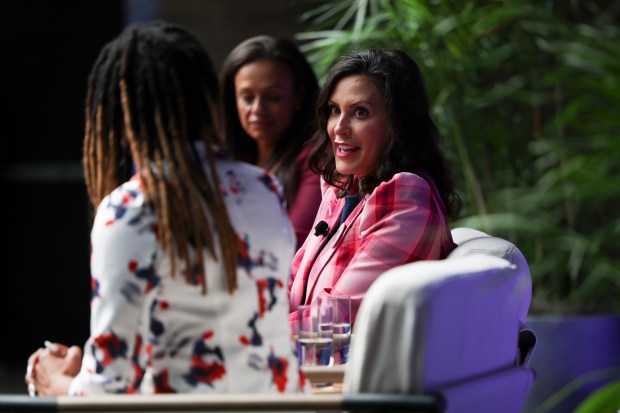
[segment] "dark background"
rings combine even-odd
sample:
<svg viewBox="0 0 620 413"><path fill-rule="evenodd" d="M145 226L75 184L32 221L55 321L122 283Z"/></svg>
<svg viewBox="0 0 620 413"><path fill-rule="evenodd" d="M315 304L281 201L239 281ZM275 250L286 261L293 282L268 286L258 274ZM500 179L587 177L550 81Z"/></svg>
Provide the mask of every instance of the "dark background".
<svg viewBox="0 0 620 413"><path fill-rule="evenodd" d="M159 18L181 24L199 37L211 55L217 71L229 50L246 37L258 34L268 34L289 38L304 29L299 17L312 3L289 0L96 0L80 1L58 0L14 0L0 2L1 59L0 64L0 148L1 210L2 224L0 234L6 246L1 249L0 292L0 393L26 392L23 380L27 357L47 340L82 346L89 334L90 275L88 262L90 221L88 203L80 164L83 133L83 107L87 75L101 47L119 33L129 22Z"/></svg>

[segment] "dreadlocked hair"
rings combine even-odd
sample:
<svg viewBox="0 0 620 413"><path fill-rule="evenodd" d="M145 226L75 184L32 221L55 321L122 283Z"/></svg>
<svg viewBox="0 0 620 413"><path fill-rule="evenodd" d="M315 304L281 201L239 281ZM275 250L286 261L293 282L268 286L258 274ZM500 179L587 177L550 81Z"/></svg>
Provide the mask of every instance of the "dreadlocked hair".
<svg viewBox="0 0 620 413"><path fill-rule="evenodd" d="M237 286L236 272L239 241L230 221L218 184L219 180L215 167L214 147L220 145L216 113L217 79L208 55L195 37L180 27L158 21L130 26L117 38L103 48L89 76L85 113L85 134L83 152L83 163L87 188L94 212L103 198L131 176L133 161L144 190L145 201L156 213L158 239L162 248L169 256L174 277L176 258L185 263L185 276L188 283L194 282L196 277L201 282L203 294L208 293L202 252L206 251L215 259L222 258L229 292L233 292ZM208 172L203 168L195 144L203 141L209 167ZM220 258L215 248L218 242L222 246Z"/></svg>

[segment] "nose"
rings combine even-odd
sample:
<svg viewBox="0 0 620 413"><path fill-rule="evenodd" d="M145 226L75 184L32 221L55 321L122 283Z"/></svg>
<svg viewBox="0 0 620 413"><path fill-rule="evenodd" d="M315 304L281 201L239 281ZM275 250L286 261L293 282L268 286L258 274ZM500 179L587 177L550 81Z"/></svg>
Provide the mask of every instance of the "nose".
<svg viewBox="0 0 620 413"><path fill-rule="evenodd" d="M341 115L338 119L337 123L334 127L334 132L335 134L340 136L349 134L350 130L348 122L346 118L346 117Z"/></svg>
<svg viewBox="0 0 620 413"><path fill-rule="evenodd" d="M255 113L259 113L263 112L265 108L265 104L264 99L260 97L256 97L253 101L251 107L251 111Z"/></svg>

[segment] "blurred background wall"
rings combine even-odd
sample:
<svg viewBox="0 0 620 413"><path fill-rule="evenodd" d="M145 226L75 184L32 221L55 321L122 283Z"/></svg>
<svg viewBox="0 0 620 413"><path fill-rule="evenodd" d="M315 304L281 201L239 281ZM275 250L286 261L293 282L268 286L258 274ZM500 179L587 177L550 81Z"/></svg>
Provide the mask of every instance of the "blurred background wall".
<svg viewBox="0 0 620 413"><path fill-rule="evenodd" d="M308 2L296 0L98 0L80 1L58 0L14 0L0 2L0 30L2 42L0 69L0 96L3 102L0 118L0 177L2 185L1 215L3 224L0 233L5 245L1 250L0 319L0 393L26 392L23 380L27 357L47 339L82 346L88 335L89 325L90 275L88 266L90 221L80 162L83 131L83 107L87 75L101 47L115 36L129 23L159 18L180 24L195 33L207 48L217 70L231 48L247 37L264 34L290 38L304 28L299 17L309 6Z"/></svg>

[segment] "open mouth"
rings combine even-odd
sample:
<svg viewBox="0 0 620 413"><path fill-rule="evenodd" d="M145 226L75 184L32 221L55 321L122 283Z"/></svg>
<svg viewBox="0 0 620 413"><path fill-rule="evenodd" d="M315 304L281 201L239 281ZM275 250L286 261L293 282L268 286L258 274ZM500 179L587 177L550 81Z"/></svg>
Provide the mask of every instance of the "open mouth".
<svg viewBox="0 0 620 413"><path fill-rule="evenodd" d="M344 156L352 154L360 150L360 147L358 147L350 145L342 144L338 144L337 146L336 144L337 150L337 154L341 156Z"/></svg>
<svg viewBox="0 0 620 413"><path fill-rule="evenodd" d="M250 122L250 125L254 127L261 128L269 126L270 123L267 121L254 121Z"/></svg>

